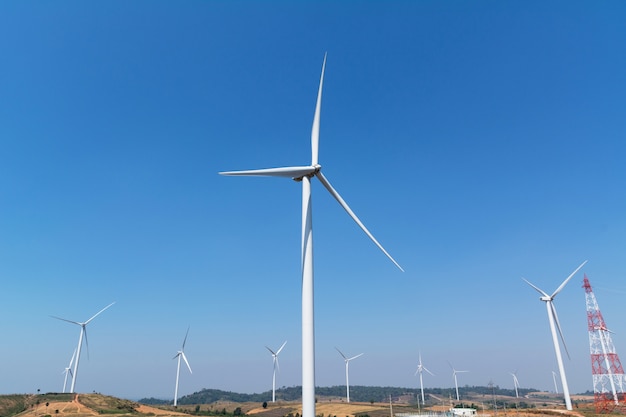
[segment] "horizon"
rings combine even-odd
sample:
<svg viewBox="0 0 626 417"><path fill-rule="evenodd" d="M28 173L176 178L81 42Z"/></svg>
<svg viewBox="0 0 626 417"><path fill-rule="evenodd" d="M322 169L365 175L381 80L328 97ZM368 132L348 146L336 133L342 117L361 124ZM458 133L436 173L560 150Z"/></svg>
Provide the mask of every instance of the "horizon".
<svg viewBox="0 0 626 417"><path fill-rule="evenodd" d="M419 387L418 355L434 376L424 374L424 387L454 385L451 367L469 372L458 375L458 386L493 383L513 387L512 371L522 385L553 391L552 371L558 370L544 303L522 277L550 294L582 261L589 260L554 299L570 358L562 351L571 393L593 390L583 278L588 276L618 353L626 356L626 324L620 320L626 288L623 255L626 245L626 130L624 126L626 87L626 3L618 1L477 1L311 2L191 1L183 3L140 1L124 3L68 1L60 4L13 1L0 2L0 50L4 59L0 84L0 260L2 331L0 392L59 391L80 333L77 325L53 319L86 320L111 302L116 303L88 324L75 391L106 392L119 397L174 396L176 361L172 360L189 328L184 352L194 373L180 373L179 396L210 386L241 393L271 390L272 358L265 348L288 342L281 354L276 386L301 385L301 185L267 178L225 178L217 172L310 163L311 133L322 61L327 52L321 112L319 161L332 184L380 243L406 271L401 274L318 183L314 185L316 386L337 386L345 382L345 363L335 348L349 356L365 353L350 365L350 385Z"/></svg>

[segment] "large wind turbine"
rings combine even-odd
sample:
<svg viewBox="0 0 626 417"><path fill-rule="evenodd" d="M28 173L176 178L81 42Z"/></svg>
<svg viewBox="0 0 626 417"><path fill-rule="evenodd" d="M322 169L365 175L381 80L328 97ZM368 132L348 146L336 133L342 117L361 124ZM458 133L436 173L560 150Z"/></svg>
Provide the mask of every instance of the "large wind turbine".
<svg viewBox="0 0 626 417"><path fill-rule="evenodd" d="M266 346L273 358L273 368L272 389L272 402L275 402L275 389L276 373L279 369L278 356L279 354L282 350L287 342L286 340L275 353L273 350Z"/></svg>
<svg viewBox="0 0 626 417"><path fill-rule="evenodd" d="M88 349L88 343L86 331L86 326L96 317L115 303L115 301L101 310L85 322L78 322L69 320L54 316L51 317L64 321L75 324L81 327L81 329L78 344L76 351L76 360L74 364L74 371L72 377L72 382L70 390L71 394L75 392L75 385L77 377L83 338L84 338Z"/></svg>
<svg viewBox="0 0 626 417"><path fill-rule="evenodd" d="M457 373L461 373L470 372L466 370L456 370L449 361L448 363L451 368L453 372L453 376L455 385L456 395L456 400L459 401L460 401L459 393L458 388Z"/></svg>
<svg viewBox="0 0 626 417"><path fill-rule="evenodd" d="M549 295L545 292L522 277L525 282L541 294L540 300L545 302L555 351L557 362L559 369L562 386L567 410L572 410L572 406L562 358L557 333L557 329L563 343L564 348L569 358L569 356L557 315L553 302L554 297L561 291L572 277L585 265L587 261L584 261L575 271L571 273L551 295Z"/></svg>
<svg viewBox="0 0 626 417"><path fill-rule="evenodd" d="M289 178L302 183L302 239L301 243L302 277L302 395L303 417L315 417L315 373L314 332L313 253L311 179L315 176L368 236L398 268L402 270L400 266L378 242L353 212L342 198L331 185L321 171L321 166L318 161L320 118L322 90L326 59L326 55L323 62L311 135L312 160L310 166L295 166L244 171L222 172L222 175L257 176L265 176Z"/></svg>
<svg viewBox="0 0 626 417"><path fill-rule="evenodd" d="M419 375L421 394L422 403L424 406L425 402L424 392L423 385L423 380L422 375L424 370L425 371L433 376L435 375L425 367L422 363L421 352L419 354L419 360L417 368L417 369L415 373L416 376L419 372Z"/></svg>
<svg viewBox="0 0 626 417"><path fill-rule="evenodd" d="M176 381L175 390L174 403L174 407L178 406L177 405L178 392L179 382L180 367L181 363L181 358L183 359L189 370L191 374L192 371L188 361L184 352L184 349L188 334L190 328L188 328L184 339L181 348L173 358L174 359L178 359L177 364Z"/></svg>
<svg viewBox="0 0 626 417"><path fill-rule="evenodd" d="M335 347L335 348L340 354L343 358L345 362L346 382L346 393L347 391L346 402L348 403L350 402L349 387L349 363L350 361L359 357L363 355L363 353L361 353L355 356L349 358L344 355L339 349Z"/></svg>
<svg viewBox="0 0 626 417"><path fill-rule="evenodd" d="M65 393L68 376L68 374L73 376L72 369L72 365L76 354L76 350L74 350L73 354L70 361L69 366L64 369L63 374L65 375L64 380L63 391L61 392Z"/></svg>

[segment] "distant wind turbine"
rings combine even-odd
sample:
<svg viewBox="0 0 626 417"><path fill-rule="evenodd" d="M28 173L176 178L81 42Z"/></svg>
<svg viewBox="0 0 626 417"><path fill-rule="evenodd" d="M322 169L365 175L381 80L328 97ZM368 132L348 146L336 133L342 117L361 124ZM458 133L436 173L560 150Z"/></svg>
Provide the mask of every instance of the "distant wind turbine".
<svg viewBox="0 0 626 417"><path fill-rule="evenodd" d="M73 376L72 369L72 365L76 354L76 350L74 350L73 354L70 361L69 366L64 369L63 374L65 374L64 380L63 391L61 392L65 393L68 376L68 374Z"/></svg>
<svg viewBox="0 0 626 417"><path fill-rule="evenodd" d="M421 352L419 354L419 360L417 368L417 369L415 373L416 376L419 372L419 375L421 394L422 403L424 406L425 402L424 392L423 385L423 380L422 375L424 370L425 371L433 376L435 375L425 367L422 363Z"/></svg>
<svg viewBox="0 0 626 417"><path fill-rule="evenodd" d="M331 185L321 171L321 166L318 162L319 138L321 103L323 82L326 59L326 55L323 62L311 135L311 146L312 152L311 165L305 166L295 166L244 171L221 172L222 175L241 176L264 176L289 178L302 183L302 238L301 242L302 278L302 403L303 417L315 417L315 373L314 318L314 303L313 244L311 178L316 177L328 191L384 254L401 270L400 266L378 242L358 218L343 199Z"/></svg>
<svg viewBox="0 0 626 417"><path fill-rule="evenodd" d="M350 402L349 387L349 363L350 361L359 357L363 355L363 353L361 353L355 356L349 358L344 355L336 346L335 348L340 354L343 358L345 362L346 382L346 393L347 391L346 402L348 403Z"/></svg>
<svg viewBox="0 0 626 417"><path fill-rule="evenodd" d="M54 316L50 316L56 319L68 322L80 326L81 328L78 344L76 351L76 360L74 364L74 371L72 377L72 382L70 390L71 394L75 392L75 385L77 377L83 338L85 339L85 343L88 350L88 343L86 330L86 326L96 317L114 304L115 304L115 301L101 310L85 322L78 322L69 320Z"/></svg>
<svg viewBox="0 0 626 417"><path fill-rule="evenodd" d="M275 402L275 391L276 373L279 368L278 356L286 344L287 342L286 340L275 353L273 350L266 346L273 358L273 367L272 390L272 402Z"/></svg>
<svg viewBox="0 0 626 417"><path fill-rule="evenodd" d="M180 367L181 363L181 358L183 359L189 370L191 374L192 371L188 361L184 352L184 350L189 330L189 326L182 344L181 348L173 358L174 359L178 359L177 364L176 381L175 390L174 403L174 407L178 406L177 405L178 392L179 382Z"/></svg>
<svg viewBox="0 0 626 417"><path fill-rule="evenodd" d="M515 392L516 394L516 398L519 398L518 390L519 386L519 382L516 373L518 372L516 371L509 374L513 377L513 379Z"/></svg>
<svg viewBox="0 0 626 417"><path fill-rule="evenodd" d="M540 300L545 302L555 351L557 361L559 368L560 376L567 410L572 410L571 400L563 363L557 333L557 329L561 338L565 350L569 358L569 355L553 302L554 297L563 289L568 282L588 261L584 261L578 268L571 273L551 295L549 295L545 292L522 277L525 282L541 294Z"/></svg>
<svg viewBox="0 0 626 417"><path fill-rule="evenodd" d="M451 368L453 372L453 376L455 384L456 396L456 400L459 401L460 401L459 393L458 388L457 373L461 373L470 372L466 370L456 370L449 361L448 363Z"/></svg>
<svg viewBox="0 0 626 417"><path fill-rule="evenodd" d="M556 377L556 372L554 371L552 371L553 380L555 389L555 393L559 393Z"/></svg>

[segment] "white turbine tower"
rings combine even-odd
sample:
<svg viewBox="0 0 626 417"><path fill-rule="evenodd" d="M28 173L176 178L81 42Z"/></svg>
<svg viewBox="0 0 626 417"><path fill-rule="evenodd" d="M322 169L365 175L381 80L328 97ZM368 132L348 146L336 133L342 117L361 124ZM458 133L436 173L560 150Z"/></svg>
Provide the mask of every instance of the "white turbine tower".
<svg viewBox="0 0 626 417"><path fill-rule="evenodd" d="M350 402L349 387L349 363L350 361L359 357L363 355L363 353L361 353L355 356L349 358L344 355L336 346L335 348L340 354L343 358L345 362L346 382L346 393L347 391L346 402L348 403Z"/></svg>
<svg viewBox="0 0 626 417"><path fill-rule="evenodd" d="M273 367L272 390L272 402L275 402L275 389L276 373L279 368L278 356L286 344L287 342L286 340L275 353L273 350L266 346L273 358Z"/></svg>
<svg viewBox="0 0 626 417"><path fill-rule="evenodd" d="M515 392L516 394L516 398L519 398L518 389L520 386L519 387L519 382L516 373L518 372L516 371L509 374L513 377L513 379Z"/></svg>
<svg viewBox="0 0 626 417"><path fill-rule="evenodd" d="M453 376L455 385L456 395L456 400L459 401L460 401L459 393L458 388L457 373L461 373L470 372L466 370L456 370L449 361L448 363L451 368L453 372Z"/></svg>
<svg viewBox="0 0 626 417"><path fill-rule="evenodd" d="M421 393L422 405L426 404L425 403L424 391L423 386L423 376L422 378L423 371L425 371L431 375L434 376L434 374L425 367L422 363L421 352L419 354L419 360L417 368L415 375L419 374L420 385Z"/></svg>
<svg viewBox="0 0 626 417"><path fill-rule="evenodd" d="M572 410L571 400L563 363L557 333L557 329L563 343L564 348L569 357L567 349L556 311L553 302L554 297L561 291L572 277L585 265L587 261L584 261L575 271L571 273L551 295L549 295L545 292L522 277L525 282L541 294L540 300L545 302L555 351L557 362L559 369L562 386L567 410Z"/></svg>
<svg viewBox="0 0 626 417"><path fill-rule="evenodd" d="M69 364L68 367L66 367L62 373L65 375L64 380L63 391L61 392L65 393L66 389L68 374L73 376L72 369L71 370L72 366L76 353L76 349L74 351Z"/></svg>
<svg viewBox="0 0 626 417"><path fill-rule="evenodd" d="M184 339L181 348L173 358L174 359L178 359L177 363L176 382L175 386L174 407L178 406L177 405L178 392L179 382L179 376L180 372L181 358L183 359L189 370L191 374L192 371L188 361L184 352L184 349L188 334L190 328L188 328Z"/></svg>
<svg viewBox="0 0 626 417"><path fill-rule="evenodd" d="M301 243L302 279L302 395L303 417L315 417L315 364L314 341L313 246L311 178L316 177L368 236L401 271L402 269L373 236L353 212L347 204L331 185L322 173L318 158L321 101L324 72L326 60L326 55L323 62L311 135L312 160L310 166L295 166L244 171L224 172L219 174L226 175L251 176L265 176L289 178L302 183L302 239Z"/></svg>
<svg viewBox="0 0 626 417"><path fill-rule="evenodd" d="M74 366L74 371L72 377L72 382L70 390L71 394L75 392L75 385L77 377L83 338L84 338L88 350L88 343L86 331L86 326L96 317L115 303L115 301L101 310L85 322L78 322L69 320L54 316L51 317L77 325L81 327L78 344L76 351L76 360Z"/></svg>

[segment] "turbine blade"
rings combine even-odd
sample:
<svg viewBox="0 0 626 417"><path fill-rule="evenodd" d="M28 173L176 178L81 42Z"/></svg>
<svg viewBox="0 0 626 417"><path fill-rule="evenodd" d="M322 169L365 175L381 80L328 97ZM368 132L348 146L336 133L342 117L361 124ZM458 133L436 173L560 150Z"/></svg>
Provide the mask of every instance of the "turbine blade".
<svg viewBox="0 0 626 417"><path fill-rule="evenodd" d="M81 326L82 324L78 322L70 320L69 320L55 316L50 315L52 316L49 317L54 318L63 321L67 322Z"/></svg>
<svg viewBox="0 0 626 417"><path fill-rule="evenodd" d="M316 105L314 117L311 134L312 158L311 164L314 166L318 164L319 139L320 123L321 104L323 85L324 74L326 62L326 58L327 54L325 54L324 57L321 74Z"/></svg>
<svg viewBox="0 0 626 417"><path fill-rule="evenodd" d="M550 301L550 305L555 322L558 331L561 339L563 343L564 348L569 359L571 359L565 341L561 328L557 313L553 303L551 302Z"/></svg>
<svg viewBox="0 0 626 417"><path fill-rule="evenodd" d="M361 353L348 359L346 360L350 361L359 357L363 355L365 353Z"/></svg>
<svg viewBox="0 0 626 417"><path fill-rule="evenodd" d="M347 358L336 346L335 348L340 354L344 359L345 360L347 360Z"/></svg>
<svg viewBox="0 0 626 417"><path fill-rule="evenodd" d="M524 281L538 292L544 296L546 297L550 297L549 295L539 288L531 283L527 280L524 278L521 279L524 280Z"/></svg>
<svg viewBox="0 0 626 417"><path fill-rule="evenodd" d="M269 348L270 347L265 346L268 351L274 356L276 356L276 353Z"/></svg>
<svg viewBox="0 0 626 417"><path fill-rule="evenodd" d="M106 310L114 304L116 303L114 302L113 302L101 310L89 319L84 323L85 325L87 324L100 314Z"/></svg>
<svg viewBox="0 0 626 417"><path fill-rule="evenodd" d="M88 360L90 359L88 343L87 332L86 328L86 324L82 324L82 329L84 333L84 337Z"/></svg>
<svg viewBox="0 0 626 417"><path fill-rule="evenodd" d="M331 185L321 172L322 171L317 171L315 174L320 181L324 186L339 203L344 209L361 228L368 236L378 247L399 269L404 272L403 268L398 264L395 260L383 247L374 237L347 204L343 199Z"/></svg>
<svg viewBox="0 0 626 417"><path fill-rule="evenodd" d="M290 167L285 167L261 169L251 170L233 171L219 172L220 175L231 176L266 176L273 177L296 178L300 178L306 175L313 174L318 168L311 166L294 166Z"/></svg>
<svg viewBox="0 0 626 417"><path fill-rule="evenodd" d="M422 367L423 369L424 370L430 374L430 375L435 376L433 373L426 368L424 367Z"/></svg>
<svg viewBox="0 0 626 417"><path fill-rule="evenodd" d="M189 331L189 327L188 327L184 340L182 345L182 349L180 350L184 350L185 345L188 335Z"/></svg>
<svg viewBox="0 0 626 417"><path fill-rule="evenodd" d="M285 345L286 345L287 341L285 341L277 351L276 354L277 355L281 352Z"/></svg>
<svg viewBox="0 0 626 417"><path fill-rule="evenodd" d="M190 372L191 374L192 372L192 371L188 361L185 354L183 353L185 352L181 352L181 355L188 368Z"/></svg>
<svg viewBox="0 0 626 417"><path fill-rule="evenodd" d="M512 374L513 376L515 386L519 387L519 382L517 376L514 374Z"/></svg>
<svg viewBox="0 0 626 417"><path fill-rule="evenodd" d="M74 359L76 355L76 349L75 349L72 356L69 364L69 368L71 369Z"/></svg>
<svg viewBox="0 0 626 417"><path fill-rule="evenodd" d="M554 298L565 286L572 277L587 263L586 259L577 269L572 272L554 292L550 298Z"/></svg>
<svg viewBox="0 0 626 417"><path fill-rule="evenodd" d="M280 368L279 363L278 356L274 356L276 368L277 371L280 372Z"/></svg>

